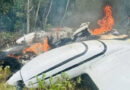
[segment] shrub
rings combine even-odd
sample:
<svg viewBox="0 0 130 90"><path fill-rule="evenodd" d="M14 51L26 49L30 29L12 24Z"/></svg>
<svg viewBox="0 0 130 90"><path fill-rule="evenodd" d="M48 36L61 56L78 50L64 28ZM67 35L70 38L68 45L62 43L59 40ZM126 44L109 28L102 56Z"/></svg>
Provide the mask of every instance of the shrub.
<svg viewBox="0 0 130 90"><path fill-rule="evenodd" d="M41 90L77 90L76 87L76 85L81 83L81 78L79 77L75 80L77 81L72 80L71 81L69 77L66 73L62 73L59 77L54 77L56 78L51 77L49 78L49 82L48 86L44 79L45 78L45 74L42 75L42 79L40 79L37 77L36 77L38 84L38 88L36 89ZM34 90L32 87L30 90ZM31 81L30 84L31 86Z"/></svg>
<svg viewBox="0 0 130 90"><path fill-rule="evenodd" d="M10 75L11 74L10 71L10 67L8 66L7 65L4 69L1 65L0 67L0 90L15 90L15 87L10 86L5 84L5 83L7 79Z"/></svg>
<svg viewBox="0 0 130 90"><path fill-rule="evenodd" d="M76 85L81 83L81 78L79 77L75 80L70 80L69 76L65 73L63 73L59 76L54 78L52 77L49 78L49 84L46 83L44 79L45 78L45 74L43 74L41 79L37 77L36 78L38 83L38 87L37 89L31 88L29 89L24 87L24 89L22 90L80 90ZM3 90L16 90L16 87L13 87L5 84L5 83L7 79L10 75L11 74L10 72L10 68L11 67L7 66L3 69L2 65L1 67L0 65L0 89ZM30 81L30 85L32 85L31 83Z"/></svg>

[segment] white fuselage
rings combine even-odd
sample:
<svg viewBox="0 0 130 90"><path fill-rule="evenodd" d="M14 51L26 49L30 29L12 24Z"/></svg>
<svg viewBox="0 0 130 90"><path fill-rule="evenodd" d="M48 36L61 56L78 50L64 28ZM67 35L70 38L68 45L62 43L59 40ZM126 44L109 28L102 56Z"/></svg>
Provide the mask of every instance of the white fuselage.
<svg viewBox="0 0 130 90"><path fill-rule="evenodd" d="M115 83L113 80L113 85L115 84L116 87L112 86L107 87L107 84L109 84L111 79L114 80L114 79L116 75L114 74L114 76L112 70L115 70L115 73L118 72L116 73L120 74L120 68L124 65L125 66L127 66L123 68L130 68L130 59L129 61L128 58L130 58L130 43L125 42L127 41L113 40L102 40L104 41L90 40L92 41L87 41L79 42L63 46L49 51L36 57L30 61L30 62L25 65L15 74L6 82L11 85L15 85L17 81L22 80L26 86L26 87L37 87L37 81L35 77L38 76L38 78L41 78L43 73L44 74L46 75L45 80L47 83L50 76L51 76L55 77L60 75L62 72L66 72L70 77L71 78L73 78L83 74L84 73L88 74L92 79L95 83L99 89L106 90L115 90L113 89L119 90L118 83L117 85L115 80ZM129 81L130 83L130 79L125 81L125 79L121 79L119 78L124 78L128 79L128 77L123 77L120 75L119 76L117 75L116 79L118 82L124 80L124 83L127 84ZM127 71L124 70L123 72L127 74L125 75L130 75L130 70L126 69ZM124 62L128 62L127 63L123 63L123 58L124 60L125 58ZM30 81L33 85L30 86ZM128 64L129 66L128 66L124 64ZM117 57L118 55L119 57L119 58ZM118 65L115 64L119 63L118 64ZM127 85L125 85L126 87L127 87ZM17 76L17 80L16 78Z"/></svg>

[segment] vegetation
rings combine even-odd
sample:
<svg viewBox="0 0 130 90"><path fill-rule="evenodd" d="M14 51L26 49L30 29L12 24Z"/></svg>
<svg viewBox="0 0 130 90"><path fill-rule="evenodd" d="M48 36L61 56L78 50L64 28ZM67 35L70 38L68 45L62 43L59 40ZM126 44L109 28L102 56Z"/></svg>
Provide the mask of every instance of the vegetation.
<svg viewBox="0 0 130 90"><path fill-rule="evenodd" d="M15 87L10 86L5 84L5 83L7 79L10 75L11 73L10 74L10 70L9 66L6 66L4 69L1 65L0 68L0 89L3 90L15 90Z"/></svg>
<svg viewBox="0 0 130 90"><path fill-rule="evenodd" d="M45 21L47 25L48 21L48 18L50 14L51 10L51 7L49 10L48 6L50 5L51 1L52 0L0 0L0 6L1 4L0 13L0 31L7 31L16 32L20 31L26 33L24 32L28 33L32 31L36 31L34 30L39 28L43 29L44 27L44 25Z"/></svg>
<svg viewBox="0 0 130 90"><path fill-rule="evenodd" d="M56 26L64 26L66 20L66 22L69 22L67 24L71 24L68 26L70 26L73 24L69 21L74 21L75 20L79 24L84 22L82 22L79 23L80 20L78 19L82 17L76 17L76 18L72 15L78 15L81 13L85 14L87 12L83 12L87 10L90 11L92 10L88 7L90 7L93 9L97 8L95 4L98 4L96 3L92 3L96 1L92 1L88 3L89 0L80 0L82 1L76 0L0 0L0 31L18 32L19 31L25 33L27 33L38 30L39 29L41 30L46 29L46 25L51 24L49 25ZM94 8L92 5L92 4L95 6ZM91 5L86 5L89 4ZM87 7L89 8L86 8Z"/></svg>
<svg viewBox="0 0 130 90"><path fill-rule="evenodd" d="M81 78L79 77L75 80L70 80L68 75L66 73L62 73L61 76L54 78L50 77L49 81L49 85L48 86L44 79L45 75L43 73L42 78L43 79L38 79L40 78L36 77L38 84L38 88L36 89L31 88L29 89L25 88L22 90L83 90L80 88L76 86L81 83ZM4 69L1 65L0 70L0 89L3 90L16 90L16 87L13 87L5 84L5 83L7 79L10 75L11 74L9 66L6 66ZM30 84L31 86L31 81Z"/></svg>
<svg viewBox="0 0 130 90"><path fill-rule="evenodd" d="M44 79L45 75L43 73L42 78L43 79L39 79L37 76L36 79L37 77L38 86L38 90L78 90L76 87L76 85L81 83L81 78L79 77L75 80L77 81L70 80L68 75L64 73L62 73L60 77L55 77L57 78L50 77L49 80L49 86L47 86L47 84Z"/></svg>

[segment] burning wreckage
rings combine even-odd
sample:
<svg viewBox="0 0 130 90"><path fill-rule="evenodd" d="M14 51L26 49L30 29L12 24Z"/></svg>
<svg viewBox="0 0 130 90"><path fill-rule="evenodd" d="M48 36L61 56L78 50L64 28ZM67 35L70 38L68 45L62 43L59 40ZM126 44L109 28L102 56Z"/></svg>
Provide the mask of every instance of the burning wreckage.
<svg viewBox="0 0 130 90"><path fill-rule="evenodd" d="M24 83L26 87L31 88L36 88L38 84L36 80L35 76L38 76L38 78L42 78L42 74L44 73L46 74L45 81L48 82L50 76L56 77L58 76L62 73L60 72L65 72L72 78L85 74L91 78L93 82L97 89L98 88L104 90L108 89L108 87L112 89L125 88L126 86L128 90L128 83L130 83L130 81L128 80L120 79L120 77L128 76L130 74L129 70L124 70L129 67L129 62L127 58L124 59L124 57L129 57L130 51L130 43L125 40L119 40L121 37L126 38L126 36L124 35L119 35L117 36L110 34L98 36L91 36L91 35L88 30L89 30L86 23L86 25L81 27L73 33L73 37L70 39L66 38L64 39L68 41L61 40L60 43L56 44L55 48L54 46L52 50L49 43L49 38L45 38L42 45L47 48L45 49L40 47L41 43L35 43L30 46L30 47L23 49L25 52L29 51L36 55L32 58L32 59L13 75L7 82L8 84L12 85L16 85L16 83L20 81L20 82ZM100 40L104 37L106 37L109 36L108 39L111 39L110 36L117 40ZM31 43L32 41L31 40L26 38L29 35L24 36L25 39L27 44ZM37 48L41 48L40 51L35 51L35 47L33 45L37 45ZM23 42L22 38L18 39L19 43ZM87 36L88 37L81 35L85 33L89 35ZM89 39L100 38L97 40L91 40ZM107 86L111 83L112 83L112 87ZM30 86L30 81L33 85ZM44 52L45 52L45 53L41 54L39 53ZM34 50L30 48L34 47ZM48 49L49 51L46 52ZM122 71L119 70L123 69L122 70ZM63 45L60 44L62 43Z"/></svg>
<svg viewBox="0 0 130 90"><path fill-rule="evenodd" d="M84 23L82 24L81 25L79 29L77 29L73 34L73 30L70 28L64 27L66 28L56 28L51 30L47 32L43 31L35 32L30 33L20 38L15 42L18 44L10 48L6 49L0 51L0 58L1 62L4 61L3 65L2 63L0 64L4 66L8 65L11 66L11 71L14 72L20 69L21 66L29 61L35 57L43 53L52 49L57 48L63 46L67 44L72 44L70 43L85 41L98 39L97 40L103 39L107 40L107 39L111 40L112 39L124 39L128 37L125 35L113 35L116 31L112 30L114 31L109 32L109 34L105 34L100 36L96 35L91 35L91 34L88 27L89 23ZM113 34L111 34L112 32ZM14 65L15 64L17 65Z"/></svg>
<svg viewBox="0 0 130 90"><path fill-rule="evenodd" d="M26 87L31 88L31 87L36 88L38 84L36 79L35 76L39 77L37 78L42 78L42 74L44 73L46 74L45 81L48 82L50 76L55 77L59 76L62 72L66 72L70 77L70 78L74 78L78 76L83 74L87 75L90 80L91 78L92 84L93 86L98 89L105 90L130 89L129 85L130 81L129 78L130 72L129 68L130 64L128 59L130 54L130 43L125 40L121 40L127 38L127 36L125 35L118 35L117 31L112 30L112 27L114 23L114 20L111 14L111 10L109 6L106 6L104 10L105 10L105 17L101 20L98 21L100 28L93 30L88 29L89 23L85 23L81 24L80 28L73 32L73 30L69 28L56 28L50 31L44 32L45 31L35 32L31 33L24 36L16 41L19 45L9 49L1 51L1 60L7 60L8 56L8 59L12 59L14 65L11 64L13 68L12 69L13 72L17 72L6 82L9 84L14 86L19 82L20 82L26 86ZM23 60L25 61L29 59L31 61L27 62L21 69L21 65L16 59ZM32 85L30 87L30 83L31 81Z"/></svg>

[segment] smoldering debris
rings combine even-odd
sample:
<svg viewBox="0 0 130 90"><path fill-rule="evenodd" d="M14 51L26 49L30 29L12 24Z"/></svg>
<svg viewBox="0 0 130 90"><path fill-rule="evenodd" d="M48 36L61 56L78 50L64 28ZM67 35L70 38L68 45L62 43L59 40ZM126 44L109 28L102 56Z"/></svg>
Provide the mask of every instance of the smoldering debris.
<svg viewBox="0 0 130 90"><path fill-rule="evenodd" d="M26 63L35 57L47 51L61 46L75 42L78 42L90 40L96 40L94 39L101 40L109 40L114 39L119 40L123 39L122 40L127 38L127 35L120 35L118 31L115 29L112 30L108 32L106 32L101 35L92 35L89 28L89 23L84 23L80 25L80 26L77 30L73 30L73 29L68 27L60 28L59 27L55 28L51 28L45 31L33 32L26 35L24 35L15 42L18 44L13 46L13 47L6 49L2 50L0 53L0 58L1 60L7 57L12 57L17 59L20 60L21 63L24 64Z"/></svg>
<svg viewBox="0 0 130 90"><path fill-rule="evenodd" d="M26 44L24 43L28 44L31 44L35 42L35 43L38 42L42 42L42 40L46 37L51 41L54 43L60 40L60 39L67 38L71 38L71 37L73 33L73 32L72 28L65 27L61 28L57 27L55 28L51 28L45 31L41 31L43 30L37 32L33 32L23 36L24 37L19 38L16 42L18 44Z"/></svg>
<svg viewBox="0 0 130 90"><path fill-rule="evenodd" d="M17 55L15 56L20 55L22 54L22 50L26 47L28 46L24 45L15 45L15 46L5 49L1 50L0 53L0 59L2 59L8 56L13 55Z"/></svg>

